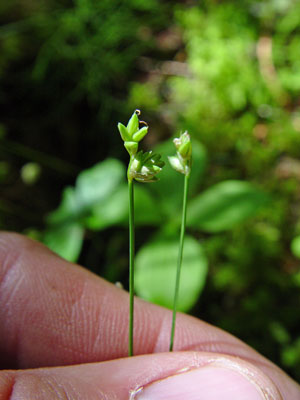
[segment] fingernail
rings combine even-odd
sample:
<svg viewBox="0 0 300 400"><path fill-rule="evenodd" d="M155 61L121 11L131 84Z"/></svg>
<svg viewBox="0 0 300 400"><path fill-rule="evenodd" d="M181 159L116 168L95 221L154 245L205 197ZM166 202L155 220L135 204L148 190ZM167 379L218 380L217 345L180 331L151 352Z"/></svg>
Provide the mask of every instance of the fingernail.
<svg viewBox="0 0 300 400"><path fill-rule="evenodd" d="M134 398L138 400L216 400L266 400L264 393L256 384L256 383L243 374L235 370L210 364L201 368L178 374L152 383L140 390Z"/></svg>

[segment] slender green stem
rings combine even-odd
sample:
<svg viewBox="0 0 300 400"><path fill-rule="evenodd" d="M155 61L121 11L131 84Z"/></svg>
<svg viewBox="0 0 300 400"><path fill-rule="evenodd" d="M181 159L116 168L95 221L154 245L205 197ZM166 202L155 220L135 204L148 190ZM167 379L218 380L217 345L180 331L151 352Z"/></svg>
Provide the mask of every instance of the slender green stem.
<svg viewBox="0 0 300 400"><path fill-rule="evenodd" d="M134 185L132 179L128 179L129 199L129 292L130 296L129 319L129 335L128 352L129 356L133 356L133 336L134 314L134 270L135 242L134 219Z"/></svg>
<svg viewBox="0 0 300 400"><path fill-rule="evenodd" d="M178 298L181 268L182 263L183 251L186 222L187 200L188 195L189 177L191 175L185 175L184 182L183 204L182 215L181 227L180 236L179 250L177 264L177 270L176 277L175 290L173 308L172 324L171 331L170 345L169 350L173 352L174 336L175 333L176 315Z"/></svg>

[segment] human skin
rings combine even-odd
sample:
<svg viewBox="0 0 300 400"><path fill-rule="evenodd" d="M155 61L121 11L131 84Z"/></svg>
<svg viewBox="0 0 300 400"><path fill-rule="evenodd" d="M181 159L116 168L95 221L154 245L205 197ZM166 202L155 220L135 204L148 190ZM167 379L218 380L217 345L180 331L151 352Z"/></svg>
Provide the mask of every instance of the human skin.
<svg viewBox="0 0 300 400"><path fill-rule="evenodd" d="M171 318L171 311L137 299L135 303L134 357L128 358L128 293L107 282L81 267L63 260L39 243L17 234L0 233L0 369L0 400L43 400L70 399L74 400L183 399L213 400L218 398L236 400L264 399L269 400L300 400L300 387L280 369L241 341L225 332L193 317L178 313L173 353L168 352Z"/></svg>

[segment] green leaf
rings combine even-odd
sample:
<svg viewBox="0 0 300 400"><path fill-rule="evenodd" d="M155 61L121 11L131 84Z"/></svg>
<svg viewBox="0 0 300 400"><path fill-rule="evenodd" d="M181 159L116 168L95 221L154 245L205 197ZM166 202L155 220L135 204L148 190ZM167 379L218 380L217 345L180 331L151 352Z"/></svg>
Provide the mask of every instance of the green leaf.
<svg viewBox="0 0 300 400"><path fill-rule="evenodd" d="M297 236L292 240L291 245L291 250L293 254L295 257L300 258L300 236Z"/></svg>
<svg viewBox="0 0 300 400"><path fill-rule="evenodd" d="M187 219L188 226L198 228L208 232L217 232L233 228L236 225L248 218L255 215L260 207L267 204L269 200L269 196L249 183L241 181L230 180L217 184L195 198L188 204Z"/></svg>
<svg viewBox="0 0 300 400"><path fill-rule="evenodd" d="M137 183L139 184L135 184L134 190L135 196L135 223L138 227L138 225L143 225L154 226L159 225L162 221L161 211L154 197L150 191L144 185ZM128 220L128 206L127 209L126 224Z"/></svg>
<svg viewBox="0 0 300 400"><path fill-rule="evenodd" d="M122 224L128 221L128 190L126 185L122 184L114 193L103 201L93 206L89 215L85 219L84 223L86 227L93 230L97 230L104 229L109 226L116 224Z"/></svg>
<svg viewBox="0 0 300 400"><path fill-rule="evenodd" d="M124 179L125 171L123 164L117 160L113 159L108 159L80 173L77 179L75 188L69 187L64 190L60 206L48 216L47 221L51 224L63 224L77 221L85 215L90 213L93 207L107 201L118 188L121 183Z"/></svg>
<svg viewBox="0 0 300 400"><path fill-rule="evenodd" d="M113 159L109 159L97 165L80 173L77 179L75 188L71 187L67 187L63 192L62 199L60 206L48 216L47 221L49 225L45 232L43 242L54 251L63 257L70 261L76 261L79 255L82 246L84 230L86 226L85 220L92 212L94 207L108 202L118 188L121 182L124 178L125 173L123 164ZM112 221L109 221L109 215L106 216L106 221L104 225L108 225L115 221L115 215L111 214Z"/></svg>
<svg viewBox="0 0 300 400"><path fill-rule="evenodd" d="M135 276L135 286L138 295L147 300L169 308L173 307L177 262L179 239L161 236L146 244L139 252L136 257ZM207 273L207 261L202 248L199 242L190 236L185 236L183 259L180 286L178 304L178 310L183 311L188 311L196 302L204 285Z"/></svg>
<svg viewBox="0 0 300 400"><path fill-rule="evenodd" d="M91 213L85 220L85 226L90 229L97 230L105 228L112 225L127 225L129 216L128 213L128 188L126 184L122 184L110 197L91 208ZM158 225L161 221L161 217L159 207L157 207L155 200L149 191L141 185L135 184L134 190L135 196L135 225Z"/></svg>
<svg viewBox="0 0 300 400"><path fill-rule="evenodd" d="M109 159L107 160L95 165L95 166L80 173L76 181L76 186L75 191L77 200L81 208L87 208L105 199L112 194L112 193L124 179L124 167L122 163L114 159Z"/></svg>
<svg viewBox="0 0 300 400"><path fill-rule="evenodd" d="M73 187L66 187L63 191L62 195L62 199L60 204L58 208L52 212L47 216L47 222L51 225L56 225L64 223L69 221L73 221L77 218L78 209L75 191Z"/></svg>
<svg viewBox="0 0 300 400"><path fill-rule="evenodd" d="M166 164L159 175L159 181L152 185L151 186L150 190L153 191L159 200L163 213L169 216L173 216L181 208L182 202L184 177L175 171L167 161ZM202 144L195 141L193 144L192 155L193 159L192 170L190 178L189 191L189 196L196 192L199 187L202 177L204 173L207 159L206 151ZM159 153L165 161L171 156L175 155L176 151L172 139L171 139L159 145L155 149L155 153Z"/></svg>
<svg viewBox="0 0 300 400"><path fill-rule="evenodd" d="M45 233L43 242L53 251L62 257L69 261L74 262L77 260L81 250L83 241L84 229L80 224L73 223L71 224L56 227L49 230Z"/></svg>

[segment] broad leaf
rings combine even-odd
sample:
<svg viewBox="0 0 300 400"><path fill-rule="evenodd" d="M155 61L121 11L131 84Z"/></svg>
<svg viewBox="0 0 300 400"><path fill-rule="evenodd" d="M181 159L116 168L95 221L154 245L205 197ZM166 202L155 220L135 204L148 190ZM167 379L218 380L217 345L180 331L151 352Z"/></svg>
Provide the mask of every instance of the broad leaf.
<svg viewBox="0 0 300 400"><path fill-rule="evenodd" d="M109 159L102 162L89 169L85 170L79 174L74 188L69 187L64 190L60 206L48 216L48 222L55 225L58 224L74 222L91 212L92 208L102 202L107 202L108 200L118 188L124 178L125 172L123 164L117 160L113 159Z"/></svg>
<svg viewBox="0 0 300 400"><path fill-rule="evenodd" d="M55 228L49 229L46 233L44 237L44 242L49 248L62 257L69 261L74 262L76 261L80 253L82 247L84 230L79 224L73 223L71 224L59 226Z"/></svg>
<svg viewBox="0 0 300 400"><path fill-rule="evenodd" d="M44 234L43 242L55 252L70 261L76 261L80 253L82 245L85 223L85 218L91 214L93 207L102 203L108 202L110 198L118 188L125 175L124 166L118 161L113 159L109 159L97 165L80 173L76 181L75 187L67 187L63 192L62 200L60 206L48 216L47 221L49 225ZM116 217L111 213L112 221L109 221L109 216L106 217L106 225L113 223Z"/></svg>
<svg viewBox="0 0 300 400"><path fill-rule="evenodd" d="M147 244L138 252L136 259L135 282L136 291L138 295L147 300L160 305L172 308L174 295L176 274L179 238L160 237ZM187 235L185 239L178 305L178 310L183 311L188 311L196 302L200 294L205 282L207 271L207 261L201 246L198 241Z"/></svg>
<svg viewBox="0 0 300 400"><path fill-rule="evenodd" d="M75 190L77 199L81 207L87 208L109 197L118 186L124 178L124 165L115 159L109 159L107 160L95 165L95 166L80 173L76 181L76 186Z"/></svg>
<svg viewBox="0 0 300 400"><path fill-rule="evenodd" d="M209 232L217 232L230 229L248 218L255 215L261 206L266 205L269 199L266 193L258 189L248 182L230 180L217 184L195 198L188 204L188 209L187 222L188 226L194 227Z"/></svg>
<svg viewBox="0 0 300 400"><path fill-rule="evenodd" d="M128 188L126 184L122 184L110 197L92 207L91 209L91 213L85 220L85 226L91 229L99 230L115 224L128 225L128 221L129 217L128 212L129 207L128 200ZM135 225L156 225L161 222L161 217L159 207L157 206L153 196L142 184L134 184L134 191L135 215Z"/></svg>
<svg viewBox="0 0 300 400"><path fill-rule="evenodd" d="M295 257L300 258L300 236L297 236L292 240L291 245L291 250L293 254Z"/></svg>

